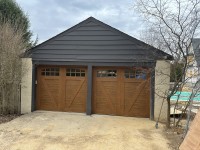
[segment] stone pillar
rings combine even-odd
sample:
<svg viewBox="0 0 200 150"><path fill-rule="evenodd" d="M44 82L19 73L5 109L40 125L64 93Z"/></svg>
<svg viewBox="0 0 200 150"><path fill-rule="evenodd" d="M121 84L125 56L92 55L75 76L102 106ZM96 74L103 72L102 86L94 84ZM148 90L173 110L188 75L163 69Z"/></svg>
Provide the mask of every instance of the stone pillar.
<svg viewBox="0 0 200 150"><path fill-rule="evenodd" d="M154 118L157 122L157 120L160 114L160 119L159 117L159 122L162 122L166 123L167 121L167 113L168 107L166 99L164 99L164 104L163 101L163 97L166 97L166 92L168 92L170 84L170 65L169 61L163 60L159 60L156 62L155 75L155 93L154 110ZM160 113L160 109L161 111L161 115ZM162 104L162 102L163 103L163 107ZM162 109L161 108L162 105Z"/></svg>
<svg viewBox="0 0 200 150"><path fill-rule="evenodd" d="M21 114L30 113L31 111L31 104L32 88L32 59L30 58L22 58L22 70L23 68L22 74L21 91Z"/></svg>

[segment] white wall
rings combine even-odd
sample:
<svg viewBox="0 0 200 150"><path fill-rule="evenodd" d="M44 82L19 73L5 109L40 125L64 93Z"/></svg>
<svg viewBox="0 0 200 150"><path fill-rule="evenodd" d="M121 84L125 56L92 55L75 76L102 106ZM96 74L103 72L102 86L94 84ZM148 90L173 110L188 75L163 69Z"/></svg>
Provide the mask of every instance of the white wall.
<svg viewBox="0 0 200 150"><path fill-rule="evenodd" d="M162 60L158 60L156 64L155 73L155 93L154 110L154 118L157 122L159 115L160 114L160 117L159 121L162 122L167 122L167 110L168 108L166 99L164 99L162 110L161 107L163 101L163 97L166 97L165 93L169 90L170 80L170 65L169 61ZM160 109L161 111L161 115L160 113Z"/></svg>
<svg viewBox="0 0 200 150"><path fill-rule="evenodd" d="M31 111L31 103L32 87L32 59L30 58L22 58L23 74L21 86L21 113L23 114L32 112Z"/></svg>

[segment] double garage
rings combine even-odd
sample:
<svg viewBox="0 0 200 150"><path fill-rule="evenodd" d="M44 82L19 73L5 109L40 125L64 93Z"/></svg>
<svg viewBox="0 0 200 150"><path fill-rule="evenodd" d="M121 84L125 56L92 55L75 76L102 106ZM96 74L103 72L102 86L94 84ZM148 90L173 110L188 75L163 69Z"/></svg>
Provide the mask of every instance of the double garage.
<svg viewBox="0 0 200 150"><path fill-rule="evenodd" d="M37 110L63 111L68 112L79 112L89 114L102 114L126 116L131 116L153 118L154 112L154 96L155 66L157 60L172 59L171 56L164 52L146 44L92 17L82 21L82 22L29 50L25 53L25 57L32 59L32 100L31 105L32 111Z"/></svg>
<svg viewBox="0 0 200 150"><path fill-rule="evenodd" d="M119 115L128 116L132 116L149 117L150 109L150 77L149 70L144 68L106 67L94 67L93 72L92 83L92 113L99 114ZM39 66L37 73L38 78L37 83L37 99L37 109L40 110L64 111L71 112L86 112L87 90L87 82L88 78L87 73L87 67L79 66Z"/></svg>

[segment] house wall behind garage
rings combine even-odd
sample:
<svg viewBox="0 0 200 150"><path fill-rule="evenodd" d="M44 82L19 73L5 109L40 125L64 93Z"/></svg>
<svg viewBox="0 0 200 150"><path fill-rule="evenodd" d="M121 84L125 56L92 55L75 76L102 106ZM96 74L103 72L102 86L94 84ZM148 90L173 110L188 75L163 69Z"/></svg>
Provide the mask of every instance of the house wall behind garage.
<svg viewBox="0 0 200 150"><path fill-rule="evenodd" d="M160 115L159 121L162 122L167 122L167 112L168 108L166 99L164 99L164 104L163 101L163 97L166 97L165 93L169 90L170 80L170 65L169 61L163 60L159 60L156 62L155 73L155 93L154 110L154 118L157 122L157 120L159 116L159 113ZM160 113L160 109L161 111L161 115ZM162 102L163 103L163 107L162 104ZM162 105L162 109L161 108Z"/></svg>
<svg viewBox="0 0 200 150"><path fill-rule="evenodd" d="M23 114L31 112L31 104L32 88L32 59L30 58L22 58L23 75L22 79L21 88L21 113Z"/></svg>

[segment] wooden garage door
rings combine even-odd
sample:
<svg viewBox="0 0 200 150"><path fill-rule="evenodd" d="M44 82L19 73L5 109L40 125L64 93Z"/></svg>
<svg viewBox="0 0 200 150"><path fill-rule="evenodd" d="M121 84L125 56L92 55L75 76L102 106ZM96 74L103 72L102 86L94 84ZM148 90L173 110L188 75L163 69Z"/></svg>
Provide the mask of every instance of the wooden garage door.
<svg viewBox="0 0 200 150"><path fill-rule="evenodd" d="M36 104L36 108L39 110L50 110L57 111L78 112L85 112L86 110L87 85L87 77L86 79L87 73L87 69L83 67L76 67L56 66L39 66L37 70L37 83Z"/></svg>
<svg viewBox="0 0 200 150"><path fill-rule="evenodd" d="M93 113L102 114L118 115L127 116L145 117L149 117L150 113L150 77L149 70L144 68L110 68L104 67L106 68L95 68L93 74Z"/></svg>

